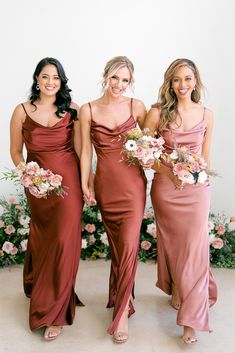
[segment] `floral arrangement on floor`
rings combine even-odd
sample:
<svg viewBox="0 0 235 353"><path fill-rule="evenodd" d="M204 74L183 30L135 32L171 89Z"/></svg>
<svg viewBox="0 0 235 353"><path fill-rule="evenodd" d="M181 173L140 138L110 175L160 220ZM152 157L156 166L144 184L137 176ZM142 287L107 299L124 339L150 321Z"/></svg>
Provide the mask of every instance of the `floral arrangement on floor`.
<svg viewBox="0 0 235 353"><path fill-rule="evenodd" d="M29 232L30 214L26 199L22 193L19 193L17 197L6 200L0 199L0 267L7 266L11 264L21 264L24 260L24 255L27 248L27 240ZM210 243L210 257L212 266L220 267L235 268L234 254L235 248L235 229L231 229L231 222L235 222L235 216L229 219L223 214L215 215L211 213L208 224L208 231ZM110 254L107 236L103 226L101 214L97 206L84 207L83 214L82 237L82 244L81 259L110 259ZM157 232L155 223L153 210L150 208L145 212L141 228L139 251L139 260L143 262L149 259L157 260Z"/></svg>

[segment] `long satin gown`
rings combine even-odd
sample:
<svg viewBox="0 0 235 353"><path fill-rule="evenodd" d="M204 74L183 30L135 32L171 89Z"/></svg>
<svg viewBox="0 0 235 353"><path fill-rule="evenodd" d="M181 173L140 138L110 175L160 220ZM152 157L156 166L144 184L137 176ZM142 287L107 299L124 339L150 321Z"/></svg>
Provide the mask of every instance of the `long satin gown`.
<svg viewBox="0 0 235 353"><path fill-rule="evenodd" d="M79 160L72 146L73 124L69 112L52 127L46 127L34 121L25 110L26 116L22 132L27 151L27 162L36 161L43 169L51 169L53 173L60 174L63 178L63 184L68 195L63 198L52 192L47 199L41 198L39 199L26 192L31 214L30 230L24 268L24 274L23 278L25 294L30 298L30 304L29 323L32 330L45 326L58 325L63 326L72 324L75 313L75 305L80 303L74 291L76 276L79 262L81 245L81 217L83 204L80 183L80 173Z"/></svg>
<svg viewBox="0 0 235 353"><path fill-rule="evenodd" d="M107 233L111 252L111 267L109 285L109 299L107 307L114 307L113 320L107 332L113 334L117 327L118 323L130 297L133 292L135 275L137 266L140 231L145 205L146 195L146 180L142 168L136 165L129 166L125 160L121 161L122 157L121 151L123 144L123 138L122 134L135 127L136 123L132 113L132 107L130 117L122 124L113 129L111 129L101 124L97 123L93 120L91 103L89 103L91 114L91 136L97 155L97 166L95 180L95 193L98 205L100 209L105 229ZM133 303L129 303L129 316L134 313Z"/></svg>
<svg viewBox="0 0 235 353"><path fill-rule="evenodd" d="M158 277L157 286L169 295L172 294L172 281L178 289L181 302L177 317L177 325L188 326L201 331L210 331L209 320L209 307L215 303L217 299L217 288L209 266L208 218L210 203L210 187L208 182L201 184L185 185L182 191L177 189L166 175L155 173L151 191L151 196L152 202L155 212L158 231ZM187 131L183 132L177 129L166 129L161 134L165 141L166 152L171 153L175 145L180 146L187 146L191 151L200 154L207 126L203 117L203 120L193 128Z"/></svg>

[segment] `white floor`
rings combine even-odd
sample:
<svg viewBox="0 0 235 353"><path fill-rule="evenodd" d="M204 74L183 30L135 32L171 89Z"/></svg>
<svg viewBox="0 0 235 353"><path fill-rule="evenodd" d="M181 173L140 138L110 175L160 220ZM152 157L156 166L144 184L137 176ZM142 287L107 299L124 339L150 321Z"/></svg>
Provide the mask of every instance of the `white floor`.
<svg viewBox="0 0 235 353"><path fill-rule="evenodd" d="M139 264L136 283L136 312L129 321L129 328L130 338L125 344L119 345L113 343L111 337L106 332L112 314L111 310L105 308L107 297L107 288L110 262L99 261L81 261L77 282L76 291L87 307L76 309L76 319L72 326L64 328L61 336L56 341L45 342L42 337L42 331L30 332L28 325L28 311L29 301L24 295L22 289L22 266L15 266L8 268L0 269L0 282L1 286L0 295L0 353L109 353L113 352L130 353L175 353L188 351L198 353L235 353L235 270L217 269L213 270L219 289L219 299L217 304L211 311L211 324L214 333L198 333L199 342L193 346L189 346L182 343L180 338L182 329L175 325L176 311L169 306L167 296L155 287L156 265L153 263Z"/></svg>

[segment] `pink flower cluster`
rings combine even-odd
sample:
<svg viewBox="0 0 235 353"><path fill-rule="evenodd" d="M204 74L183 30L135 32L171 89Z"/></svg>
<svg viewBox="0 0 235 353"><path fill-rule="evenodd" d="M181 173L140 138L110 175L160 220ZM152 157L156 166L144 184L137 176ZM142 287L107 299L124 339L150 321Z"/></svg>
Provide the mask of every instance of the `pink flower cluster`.
<svg viewBox="0 0 235 353"><path fill-rule="evenodd" d="M62 187L62 176L55 174L50 170L46 170L42 168L36 162L32 161L26 164L25 162L20 162L16 169L10 172L4 174L5 178L13 180L20 183L24 187L34 196L37 198L47 198L49 194L53 191L57 194L63 197L66 194Z"/></svg>
<svg viewBox="0 0 235 353"><path fill-rule="evenodd" d="M218 216L212 215L211 214L210 219L208 224L209 238L210 245L215 249L222 249L224 245L226 242L226 232L228 229L230 223L235 222L235 217L231 217L229 221L223 213L221 214L216 215Z"/></svg>
<svg viewBox="0 0 235 353"><path fill-rule="evenodd" d="M208 177L206 172L207 164L203 158L199 155L195 153L190 152L187 147L183 146L184 147L179 147L174 149L171 154L164 155L164 159L168 162L172 164L173 172L183 184L192 184L199 183L204 184Z"/></svg>
<svg viewBox="0 0 235 353"><path fill-rule="evenodd" d="M153 161L156 160L160 163L160 157L164 149L163 145L165 141L162 137L158 138L152 137L149 132L149 129L140 130L137 128L133 128L125 134L123 149L123 151L127 157L127 159L130 164L134 164L137 162L144 165L149 161Z"/></svg>

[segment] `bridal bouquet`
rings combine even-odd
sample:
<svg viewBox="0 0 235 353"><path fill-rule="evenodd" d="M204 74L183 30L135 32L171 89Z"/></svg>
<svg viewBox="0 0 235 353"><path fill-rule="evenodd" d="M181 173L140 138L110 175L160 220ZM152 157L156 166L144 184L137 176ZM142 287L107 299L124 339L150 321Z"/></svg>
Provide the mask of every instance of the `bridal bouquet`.
<svg viewBox="0 0 235 353"><path fill-rule="evenodd" d="M190 151L187 147L183 146L184 147L178 147L173 150L171 154L165 154L163 157L167 162L172 164L173 172L183 184L194 184L199 183L204 184L208 177L209 172L206 172L207 164L205 160L199 155ZM212 173L209 174L212 175Z"/></svg>
<svg viewBox="0 0 235 353"><path fill-rule="evenodd" d="M124 143L122 152L124 152L127 157L127 159L130 164L134 164L137 162L144 165L150 160L155 160L160 164L160 158L162 153L164 149L163 145L165 141L162 137L158 138L152 137L149 132L149 129L140 130L137 128L133 128L124 135Z"/></svg>
<svg viewBox="0 0 235 353"><path fill-rule="evenodd" d="M12 180L16 183L21 185L28 190L31 194L37 198L47 198L51 192L55 192L58 195L64 197L66 193L62 186L62 176L55 174L50 170L46 170L42 168L35 162L32 161L28 163L20 162L17 167L9 172L3 173L4 176L3 179Z"/></svg>

